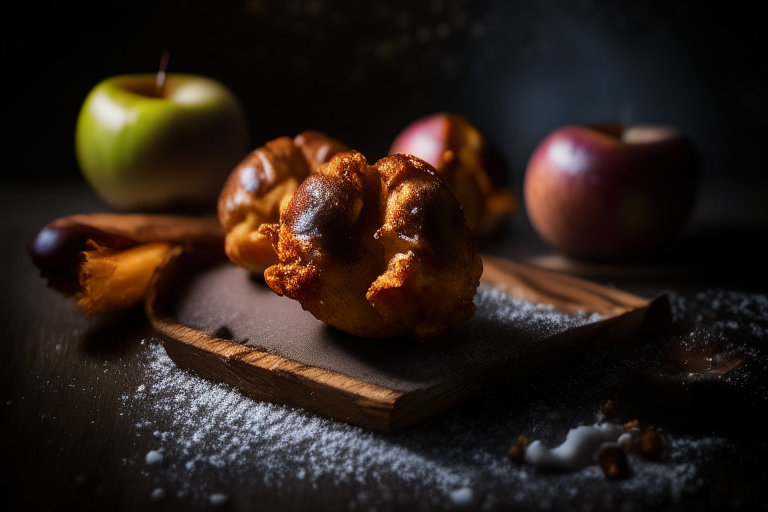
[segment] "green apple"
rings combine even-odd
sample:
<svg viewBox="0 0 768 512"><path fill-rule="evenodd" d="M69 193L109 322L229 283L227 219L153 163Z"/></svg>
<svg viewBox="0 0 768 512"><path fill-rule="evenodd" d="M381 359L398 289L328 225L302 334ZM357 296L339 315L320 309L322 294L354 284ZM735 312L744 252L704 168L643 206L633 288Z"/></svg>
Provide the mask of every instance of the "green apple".
<svg viewBox="0 0 768 512"><path fill-rule="evenodd" d="M225 86L209 78L180 74L167 74L162 85L158 86L156 74L119 75L102 81L89 93L80 111L76 129L76 154L83 175L101 198L115 210L158 210L178 205L215 203L226 177L248 151L248 141L246 119L238 100Z"/></svg>

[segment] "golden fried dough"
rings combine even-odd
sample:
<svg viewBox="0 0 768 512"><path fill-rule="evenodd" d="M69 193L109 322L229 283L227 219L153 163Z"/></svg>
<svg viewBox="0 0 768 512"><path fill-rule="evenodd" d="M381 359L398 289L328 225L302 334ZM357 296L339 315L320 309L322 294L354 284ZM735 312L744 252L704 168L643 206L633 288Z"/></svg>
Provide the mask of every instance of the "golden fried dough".
<svg viewBox="0 0 768 512"><path fill-rule="evenodd" d="M516 197L511 191L495 183L505 172L502 160L483 133L466 118L458 114L447 112L441 112L417 120L409 125L397 136L390 149L390 154L408 153L423 159L430 163L455 194L464 211L469 226L480 236L488 235L511 213L517 209Z"/></svg>
<svg viewBox="0 0 768 512"><path fill-rule="evenodd" d="M299 184L311 173L337 153L349 149L344 145L320 132L303 132L293 140L288 137L280 137L251 152L232 172L226 182L219 197L218 208L219 219L226 234L225 251L230 260L253 273L260 274L270 265L277 263L278 259L269 240L257 231L263 223L277 222L282 208L292 196Z"/></svg>
<svg viewBox="0 0 768 512"><path fill-rule="evenodd" d="M359 152L351 151L338 154L300 185L280 216L280 222L261 226L260 233L271 238L280 261L265 271L265 281L277 293L297 300L318 319L341 330L360 336L381 338L410 332L423 339L429 339L472 317L476 308L472 301L482 273L482 264L477 252L475 238L454 195L429 164L411 155L395 154L371 166Z"/></svg>

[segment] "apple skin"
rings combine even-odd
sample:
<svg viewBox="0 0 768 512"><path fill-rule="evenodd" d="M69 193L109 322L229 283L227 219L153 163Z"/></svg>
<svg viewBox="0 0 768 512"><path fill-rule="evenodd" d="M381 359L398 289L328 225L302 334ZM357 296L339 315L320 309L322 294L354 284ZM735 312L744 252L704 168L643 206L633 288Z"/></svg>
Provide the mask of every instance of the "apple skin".
<svg viewBox="0 0 768 512"><path fill-rule="evenodd" d="M674 129L661 127L603 124L591 126L565 126L553 132L540 143L529 160L524 180L524 197L529 218L536 232L551 248L574 258L591 261L619 261L641 258L660 249L674 238L685 224L693 207L700 164L696 150L690 140Z"/></svg>
<svg viewBox="0 0 768 512"><path fill-rule="evenodd" d="M453 192L461 205L470 228L482 235L487 235L495 229L501 220L516 209L517 201L511 192L497 185L506 173L501 159L482 132L465 117L455 113L440 112L416 120L403 129L395 139L388 154L402 153L411 154L431 164Z"/></svg>
<svg viewBox="0 0 768 512"><path fill-rule="evenodd" d="M155 74L118 75L100 82L88 95L78 116L75 139L77 159L83 175L96 192L109 205L119 211L160 210L182 205L214 204L228 174L248 151L248 136L246 119L238 100L225 86L211 79L192 75L167 74L162 89L157 88Z"/></svg>

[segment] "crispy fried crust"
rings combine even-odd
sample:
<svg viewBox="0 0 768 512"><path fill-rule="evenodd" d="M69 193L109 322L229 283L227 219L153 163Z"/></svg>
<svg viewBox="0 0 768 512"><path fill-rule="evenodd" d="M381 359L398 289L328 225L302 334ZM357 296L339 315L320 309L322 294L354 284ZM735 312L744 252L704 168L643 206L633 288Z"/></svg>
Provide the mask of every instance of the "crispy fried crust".
<svg viewBox="0 0 768 512"><path fill-rule="evenodd" d="M489 234L503 218L514 211L517 205L515 196L511 191L494 184L488 171L504 169L498 156L494 153L488 140L469 120L457 114L448 114L446 118L444 138L447 142L447 148L436 167L439 175L443 178L455 194L464 209L467 221L471 228L481 235Z"/></svg>
<svg viewBox="0 0 768 512"><path fill-rule="evenodd" d="M256 274L260 274L270 265L277 263L278 259L269 240L257 231L262 224L277 222L282 208L292 196L301 182L336 153L347 150L343 144L319 132L304 132L292 140L288 137L280 137L251 152L232 172L226 182L219 197L218 206L219 219L226 234L225 243L225 253L234 263Z"/></svg>
<svg viewBox="0 0 768 512"><path fill-rule="evenodd" d="M504 172L504 166L501 159L484 134L465 117L454 113L439 113L416 122L399 135L390 149L390 154L413 151L433 165L437 173L449 186L462 206L468 225L480 236L489 235L505 217L517 209L516 197L512 192L496 183Z"/></svg>
<svg viewBox="0 0 768 512"><path fill-rule="evenodd" d="M361 336L380 338L411 332L423 340L442 334L448 327L469 320L476 310L472 302L482 270L474 236L455 197L429 164L410 155L398 154L385 158L371 167L360 153L352 151L339 154L301 184L283 212L279 222L263 226L259 232L273 242L280 261L265 271L265 281L275 292L297 300L317 318L341 330Z"/></svg>

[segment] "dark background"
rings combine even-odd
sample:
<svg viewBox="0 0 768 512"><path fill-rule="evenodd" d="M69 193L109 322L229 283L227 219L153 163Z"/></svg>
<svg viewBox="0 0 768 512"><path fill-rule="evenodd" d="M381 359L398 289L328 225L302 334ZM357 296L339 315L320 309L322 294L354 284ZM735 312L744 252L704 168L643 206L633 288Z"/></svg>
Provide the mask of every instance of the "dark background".
<svg viewBox="0 0 768 512"><path fill-rule="evenodd" d="M169 71L208 75L228 85L241 100L249 116L253 148L274 137L321 129L376 159L384 155L396 134L412 119L440 110L454 110L471 118L502 151L518 189L529 156L542 137L561 125L617 120L676 125L691 136L702 154L704 178L692 224L667 266L632 268L627 273L590 276L616 288L651 297L670 289L691 297L714 286L766 293L764 240L768 238L766 156L768 89L762 77L766 63L765 24L756 7L724 3L708 8L695 1L436 1L403 1L151 0L83 2L11 0L2 6L4 100L3 171L0 180L0 368L2 461L2 492L11 509L100 510L142 510L150 508L155 475L143 473L142 457L157 445L149 435L138 438L136 424L149 418L169 426L168 415L124 408L122 398L144 382L144 340L153 337L140 308L99 319L86 317L75 306L47 288L25 252L26 244L42 226L60 216L104 208L79 175L74 154L74 127L80 105L94 84L114 74L156 71L163 48L171 51ZM557 366L520 392L522 404L496 394L450 412L454 426L443 427L441 417L414 432L414 448L443 461L459 461L448 446L455 441L460 448L471 431L490 435L481 443L498 443L500 458L508 445L504 425L518 425L507 434L514 437L540 411L564 429L592 416L609 386L599 365L583 374L580 359L571 362L578 373L561 372ZM698 493L683 503L657 503L656 510L719 510L764 505L765 442L745 442L711 462L711 471ZM287 487L281 497L259 483L263 476L255 469L233 480L214 468L189 484L207 491L224 481L227 494L240 499L231 509L295 510L317 508L316 501L342 506L365 485L344 489L328 484L317 492L306 483ZM731 340L721 324L732 322L727 309L706 304L703 327L699 310L691 308L691 320L667 334L685 339L694 329L705 340ZM517 260L548 254L531 231L527 237L516 231L496 253ZM602 493L591 499L570 501L573 509L610 507ZM742 424L761 425L756 414L733 399L730 404L751 420ZM371 493L378 510L397 509L397 503ZM733 336L737 344L757 336L742 324ZM157 507L185 510L187 501L175 500L170 497ZM415 481L403 493L420 503ZM756 351L755 364L764 363L764 352ZM675 411L687 420L690 408ZM630 499L628 509L644 509ZM527 402L544 404L529 411ZM126 467L124 456L138 464Z"/></svg>
<svg viewBox="0 0 768 512"><path fill-rule="evenodd" d="M3 140L13 166L4 173L4 179L31 180L60 178L79 180L73 143L76 115L88 91L101 79L117 74L156 71L164 47L171 51L169 71L208 75L230 86L246 108L254 148L275 137L313 129L323 130L365 153L371 161L384 156L396 133L414 118L440 110L460 111L474 121L503 152L514 180L519 184L529 155L543 137L560 125L614 120L675 125L690 135L702 151L705 175L752 181L763 188L768 95L764 75L766 47L756 3L751 7L683 1L649 1L624 3L602 0L492 1L433 0L423 1L246 0L218 2L199 0L136 1L132 2L11 2L3 5L3 54L7 112L2 115L10 132Z"/></svg>

